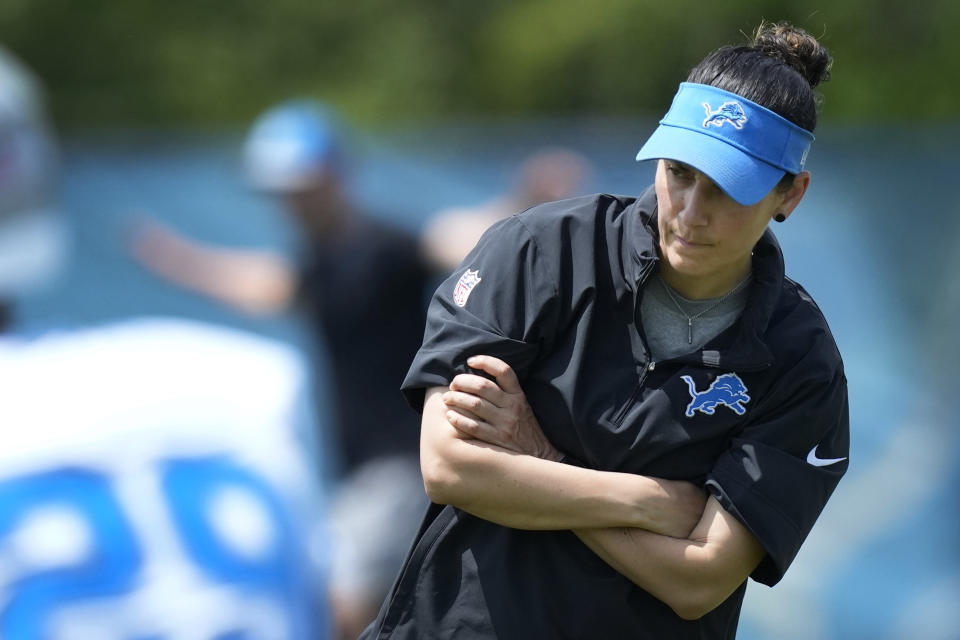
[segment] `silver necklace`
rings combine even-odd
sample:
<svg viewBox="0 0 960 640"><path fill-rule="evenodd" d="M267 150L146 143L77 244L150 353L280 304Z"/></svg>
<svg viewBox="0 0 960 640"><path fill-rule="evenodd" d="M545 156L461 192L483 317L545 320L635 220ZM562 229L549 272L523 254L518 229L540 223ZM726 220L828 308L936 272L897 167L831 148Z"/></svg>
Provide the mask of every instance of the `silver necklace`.
<svg viewBox="0 0 960 640"><path fill-rule="evenodd" d="M688 344L692 344L693 332L693 321L697 319L706 313L716 308L727 299L742 289L752 278L752 271L743 280L721 297L713 304L692 316L688 315L683 309L674 295L670 286L669 286L658 273L658 278L665 291L680 313L687 319L688 325Z"/></svg>

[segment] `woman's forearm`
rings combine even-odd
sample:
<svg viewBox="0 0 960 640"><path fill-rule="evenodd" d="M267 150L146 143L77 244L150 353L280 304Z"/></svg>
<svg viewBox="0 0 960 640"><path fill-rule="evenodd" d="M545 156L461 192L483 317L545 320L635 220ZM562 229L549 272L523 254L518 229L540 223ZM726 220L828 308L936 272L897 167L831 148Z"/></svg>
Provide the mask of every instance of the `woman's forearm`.
<svg viewBox="0 0 960 640"><path fill-rule="evenodd" d="M571 528L592 551L618 572L671 607L681 617L691 619L702 616L729 597L757 565L765 552L752 534L713 498L705 502L703 492L689 483L581 469L537 458L546 438L526 400L523 390L508 364L490 356L474 356L467 363L493 376L497 382L472 374L456 375L447 394L439 387L428 393L421 442L421 455L428 491L435 500L452 503L487 519L510 526L526 528ZM623 519L634 523L609 526L601 522ZM450 406L444 417L441 404Z"/></svg>
<svg viewBox="0 0 960 640"><path fill-rule="evenodd" d="M428 391L425 403L421 441L421 463L426 490L433 501L456 506L485 519L510 527L526 529L566 529L608 527L635 527L679 535L688 533L702 510L703 499L695 490L677 483L631 474L591 470L517 453L477 440L465 439L445 419L445 407L440 397L443 387Z"/></svg>
<svg viewBox="0 0 960 640"><path fill-rule="evenodd" d="M682 618L695 619L704 615L728 598L756 567L766 552L743 525L723 509L715 499L710 499L700 521L688 538L673 538L634 528L580 529L573 531L585 544L614 569L668 605Z"/></svg>

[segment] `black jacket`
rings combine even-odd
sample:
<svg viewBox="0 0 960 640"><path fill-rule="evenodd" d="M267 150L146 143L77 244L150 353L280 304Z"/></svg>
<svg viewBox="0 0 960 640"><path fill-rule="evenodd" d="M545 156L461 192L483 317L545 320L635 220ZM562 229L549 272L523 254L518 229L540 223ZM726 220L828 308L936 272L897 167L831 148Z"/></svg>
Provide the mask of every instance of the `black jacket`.
<svg viewBox="0 0 960 640"><path fill-rule="evenodd" d="M663 362L650 362L638 315L643 286L657 265L656 201L652 188L637 199L600 195L546 204L499 223L486 234L460 268L437 290L430 307L425 338L405 381L404 390L414 407L422 407L424 388L448 384L472 354L502 357L516 370L544 432L556 447L586 467L700 482L761 541L768 554L751 577L771 586L783 575L847 467L849 437L846 384L841 358L820 309L800 286L785 277L782 254L769 229L754 249L754 283L742 318L698 351ZM365 638L734 638L745 585L701 620L687 621L607 565L568 531L522 531L490 523L451 506L432 506L391 594Z"/></svg>

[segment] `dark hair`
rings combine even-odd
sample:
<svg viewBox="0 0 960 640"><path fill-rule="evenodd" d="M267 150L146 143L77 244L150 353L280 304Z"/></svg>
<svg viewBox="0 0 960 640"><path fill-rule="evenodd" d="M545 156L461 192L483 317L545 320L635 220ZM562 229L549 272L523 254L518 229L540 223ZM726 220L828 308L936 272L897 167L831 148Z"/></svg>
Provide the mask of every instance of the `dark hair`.
<svg viewBox="0 0 960 640"><path fill-rule="evenodd" d="M816 125L820 96L813 91L816 86L829 78L832 59L827 50L813 37L802 30L787 23L772 23L764 22L757 29L751 42L742 46L725 46L707 55L689 74L687 82L711 85L737 94L769 109L812 133Z"/></svg>

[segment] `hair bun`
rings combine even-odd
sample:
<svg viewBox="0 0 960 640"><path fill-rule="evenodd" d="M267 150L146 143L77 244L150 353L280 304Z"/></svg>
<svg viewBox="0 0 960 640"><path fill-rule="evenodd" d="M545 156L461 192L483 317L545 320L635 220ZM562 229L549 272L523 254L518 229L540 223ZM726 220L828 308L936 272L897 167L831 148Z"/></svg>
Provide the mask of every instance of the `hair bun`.
<svg viewBox="0 0 960 640"><path fill-rule="evenodd" d="M832 59L828 52L818 41L803 30L786 23L771 23L765 22L758 27L751 45L763 53L788 65L802 75L812 88L829 79Z"/></svg>

